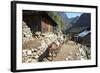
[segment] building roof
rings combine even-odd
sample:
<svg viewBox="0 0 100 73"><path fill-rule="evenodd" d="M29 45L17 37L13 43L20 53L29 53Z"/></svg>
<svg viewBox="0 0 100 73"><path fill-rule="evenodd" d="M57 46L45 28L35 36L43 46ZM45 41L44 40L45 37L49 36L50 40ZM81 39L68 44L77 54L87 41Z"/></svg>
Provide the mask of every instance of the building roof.
<svg viewBox="0 0 100 73"><path fill-rule="evenodd" d="M89 34L91 32L86 30L82 32L77 35L77 37L83 37Z"/></svg>

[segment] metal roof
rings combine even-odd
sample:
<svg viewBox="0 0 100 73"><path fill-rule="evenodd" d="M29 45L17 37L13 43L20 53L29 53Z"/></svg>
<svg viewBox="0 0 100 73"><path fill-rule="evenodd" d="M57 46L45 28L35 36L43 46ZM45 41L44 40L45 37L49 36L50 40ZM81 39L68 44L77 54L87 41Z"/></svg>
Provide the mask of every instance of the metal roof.
<svg viewBox="0 0 100 73"><path fill-rule="evenodd" d="M82 32L77 35L77 37L83 37L89 34L91 32L86 30Z"/></svg>

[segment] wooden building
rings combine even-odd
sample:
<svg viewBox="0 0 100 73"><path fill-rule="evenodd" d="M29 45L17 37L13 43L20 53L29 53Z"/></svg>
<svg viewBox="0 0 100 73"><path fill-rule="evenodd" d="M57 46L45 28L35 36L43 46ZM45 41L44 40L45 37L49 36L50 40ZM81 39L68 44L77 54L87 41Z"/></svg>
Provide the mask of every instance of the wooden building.
<svg viewBox="0 0 100 73"><path fill-rule="evenodd" d="M56 30L57 24L47 13L48 12L42 11L37 11L27 10L23 10L23 21L27 23L28 27L30 27L33 34L34 34L34 33L39 31L43 33L48 32L54 32Z"/></svg>

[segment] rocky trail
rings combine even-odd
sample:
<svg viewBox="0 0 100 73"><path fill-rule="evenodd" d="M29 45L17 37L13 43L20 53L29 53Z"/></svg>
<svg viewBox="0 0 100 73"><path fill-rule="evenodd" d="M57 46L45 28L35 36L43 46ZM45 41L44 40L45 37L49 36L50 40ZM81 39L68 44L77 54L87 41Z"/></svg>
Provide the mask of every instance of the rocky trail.
<svg viewBox="0 0 100 73"><path fill-rule="evenodd" d="M69 42L64 43L60 49L60 51L57 55L57 56L53 58L53 61L58 61L71 60L80 60L80 56L79 45L76 45L76 43L72 41L67 41ZM50 57L49 56L49 58L50 58Z"/></svg>

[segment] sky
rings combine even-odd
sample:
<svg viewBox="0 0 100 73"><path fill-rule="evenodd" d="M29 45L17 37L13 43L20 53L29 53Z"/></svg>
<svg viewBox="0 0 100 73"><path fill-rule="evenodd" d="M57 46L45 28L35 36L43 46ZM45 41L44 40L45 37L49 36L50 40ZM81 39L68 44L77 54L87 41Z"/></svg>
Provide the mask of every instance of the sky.
<svg viewBox="0 0 100 73"><path fill-rule="evenodd" d="M79 16L83 13L75 12L66 12L66 15L69 17L67 18L77 17L75 16Z"/></svg>

